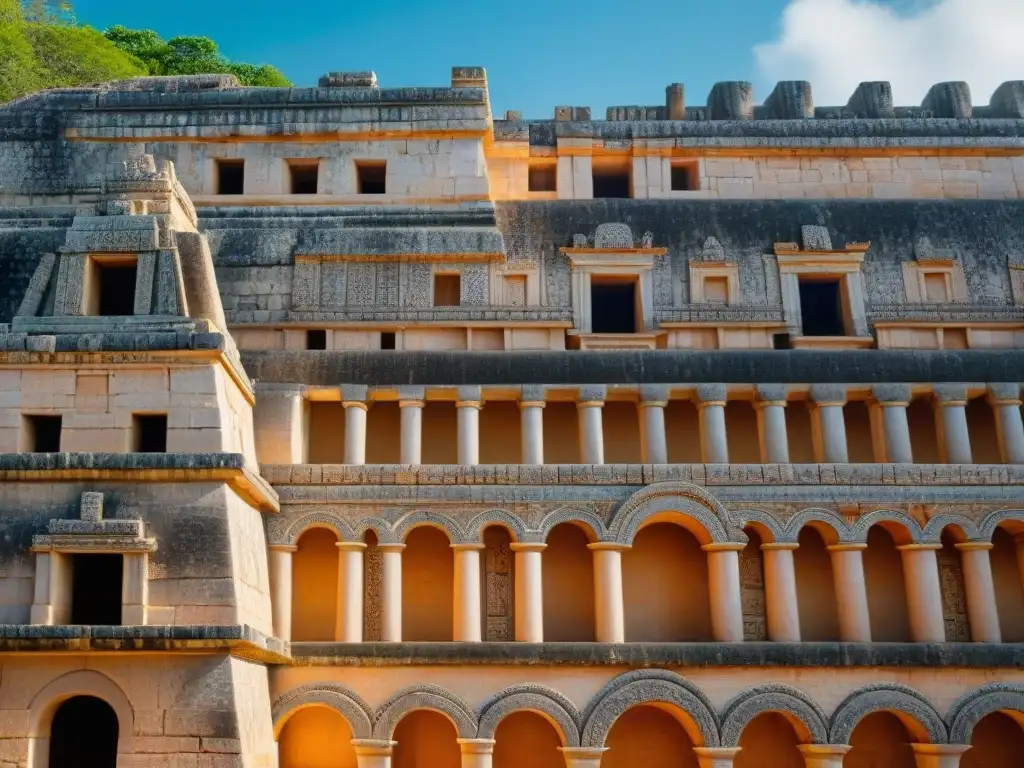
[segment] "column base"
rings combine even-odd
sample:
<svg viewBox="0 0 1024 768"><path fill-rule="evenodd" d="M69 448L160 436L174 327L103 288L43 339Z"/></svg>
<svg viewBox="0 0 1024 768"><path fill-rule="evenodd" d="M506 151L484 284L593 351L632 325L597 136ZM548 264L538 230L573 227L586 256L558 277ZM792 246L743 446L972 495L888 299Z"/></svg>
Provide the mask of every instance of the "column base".
<svg viewBox="0 0 1024 768"><path fill-rule="evenodd" d="M565 747L558 747L559 751L563 754L567 768L600 768L600 764L603 754L609 750L605 747L599 748Z"/></svg>
<svg viewBox="0 0 1024 768"><path fill-rule="evenodd" d="M934 744L911 744L918 768L958 768L962 755L972 747L968 745Z"/></svg>
<svg viewBox="0 0 1024 768"><path fill-rule="evenodd" d="M727 748L701 748L695 747L693 750L697 757L700 768L732 768L734 760L741 750L741 747Z"/></svg>

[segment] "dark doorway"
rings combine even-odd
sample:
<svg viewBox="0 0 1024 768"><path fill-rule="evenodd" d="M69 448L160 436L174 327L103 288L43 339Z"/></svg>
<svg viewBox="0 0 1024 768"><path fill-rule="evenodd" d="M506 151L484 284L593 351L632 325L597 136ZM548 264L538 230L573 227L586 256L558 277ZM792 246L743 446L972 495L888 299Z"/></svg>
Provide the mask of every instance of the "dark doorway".
<svg viewBox="0 0 1024 768"><path fill-rule="evenodd" d="M222 195L239 195L244 193L244 160L218 160L217 165L217 188L216 193Z"/></svg>
<svg viewBox="0 0 1024 768"><path fill-rule="evenodd" d="M840 281L835 279L832 280L799 280L800 305L802 320L802 335L807 336L845 336L846 332L843 314Z"/></svg>
<svg viewBox="0 0 1024 768"><path fill-rule="evenodd" d="M594 199L607 198L631 198L629 169L616 169L594 168L593 173L593 195Z"/></svg>
<svg viewBox="0 0 1024 768"><path fill-rule="evenodd" d="M636 332L636 282L593 282L591 288L591 307L592 329L593 333L608 333L627 334Z"/></svg>
<svg viewBox="0 0 1024 768"><path fill-rule="evenodd" d="M119 728L116 714L108 704L99 698L88 696L76 696L62 703L54 715L51 728L48 768L116 768Z"/></svg>
<svg viewBox="0 0 1024 768"><path fill-rule="evenodd" d="M38 415L25 415L26 445L25 450L38 453L53 453L60 452L60 443L62 428L62 416Z"/></svg>
<svg viewBox="0 0 1024 768"><path fill-rule="evenodd" d="M291 181L291 194L316 194L318 190L318 164L293 164L289 166Z"/></svg>
<svg viewBox="0 0 1024 768"><path fill-rule="evenodd" d="M72 602L70 624L75 625L121 625L123 556L118 554L88 554L86 555L72 555Z"/></svg>
<svg viewBox="0 0 1024 768"><path fill-rule="evenodd" d="M133 427L134 451L145 453L166 453L167 445L168 423L166 414L133 414Z"/></svg>
<svg viewBox="0 0 1024 768"><path fill-rule="evenodd" d="M103 316L129 316L134 315L134 304L136 288L137 266L135 260L123 263L97 263L95 275L99 282L98 289L98 315Z"/></svg>

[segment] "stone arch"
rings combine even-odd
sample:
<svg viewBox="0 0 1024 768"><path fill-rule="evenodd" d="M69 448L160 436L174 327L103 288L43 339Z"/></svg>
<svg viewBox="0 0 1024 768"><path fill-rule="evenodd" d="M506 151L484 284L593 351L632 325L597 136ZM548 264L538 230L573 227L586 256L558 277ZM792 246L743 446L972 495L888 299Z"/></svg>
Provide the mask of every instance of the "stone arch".
<svg viewBox="0 0 1024 768"><path fill-rule="evenodd" d="M279 696L272 705L272 718L275 741L279 737L284 726L290 717L300 710L310 706L321 705L334 709L348 722L354 738L367 739L372 738L372 710L360 697L345 686L332 683L311 683L290 689Z"/></svg>
<svg viewBox="0 0 1024 768"><path fill-rule="evenodd" d="M477 731L477 719L473 711L461 698L438 686L426 685L406 687L397 692L376 711L373 723L373 737L390 741L399 722L406 714L418 710L427 709L436 711L448 718L454 725L460 739L474 739Z"/></svg>
<svg viewBox="0 0 1024 768"><path fill-rule="evenodd" d="M609 540L611 537L607 528L599 516L592 512L574 508L560 508L550 513L543 518L537 533L537 540L541 542L545 541L553 528L563 523L573 523L586 530L589 537L596 541Z"/></svg>
<svg viewBox="0 0 1024 768"><path fill-rule="evenodd" d="M894 683L881 683L863 687L850 694L836 709L831 719L829 739L832 744L849 744L849 739L856 725L867 715L881 711L891 712L902 722L913 738L930 743L947 743L947 731L944 722L930 702L919 692L909 687Z"/></svg>
<svg viewBox="0 0 1024 768"><path fill-rule="evenodd" d="M737 747L743 730L757 715L768 712L778 712L794 724L801 741L814 744L828 744L828 719L817 703L801 690L784 684L770 683L749 688L731 700L724 710L721 721L721 743L723 747Z"/></svg>
<svg viewBox="0 0 1024 768"><path fill-rule="evenodd" d="M402 542L396 535L389 522L381 518L374 517L361 520L354 528L355 541L364 541L367 532L372 531L376 536L379 544L397 544Z"/></svg>
<svg viewBox="0 0 1024 768"><path fill-rule="evenodd" d="M922 543L940 543L943 531L950 526L958 527L967 541L981 541L983 537L979 527L970 519L962 515L951 513L944 513L931 518L922 531Z"/></svg>
<svg viewBox="0 0 1024 768"><path fill-rule="evenodd" d="M676 512L696 522L696 530L690 531L696 535L701 544L716 543L731 541L745 541L745 536L742 532L730 529L728 514L720 502L705 490L688 483L665 482L653 484L633 494L616 510L610 529L614 540L626 544L631 543L636 533L644 523L662 513Z"/></svg>
<svg viewBox="0 0 1024 768"><path fill-rule="evenodd" d="M830 530L836 541L832 542L829 541L833 536L822 536L826 544L852 541L852 531L842 516L835 512L824 508L807 508L799 512L786 523L784 542L796 543L803 528L808 525L812 525L820 531L822 527Z"/></svg>
<svg viewBox="0 0 1024 768"><path fill-rule="evenodd" d="M1012 509L1007 509L1003 510L999 510L986 514L979 525L981 541L991 541L996 529L1005 522L1012 521L1024 524L1024 510Z"/></svg>
<svg viewBox="0 0 1024 768"><path fill-rule="evenodd" d="M562 739L564 747L575 747L580 745L580 734L579 730L580 714L571 701L554 690L543 686L526 684L506 688L487 701L481 708L477 738L486 739L493 739L498 726L503 718L517 711L531 711L541 715L555 727Z"/></svg>
<svg viewBox="0 0 1024 768"><path fill-rule="evenodd" d="M763 543L775 543L783 541L787 541L784 527L776 518L764 510L750 510L734 510L729 513L733 528L742 529L749 526L758 531Z"/></svg>
<svg viewBox="0 0 1024 768"><path fill-rule="evenodd" d="M271 541L272 544L282 544L295 546L302 534L313 528L324 528L330 530L337 536L339 541L353 541L356 537L350 525L338 515L327 511L319 511L301 516L290 523L285 530L282 542Z"/></svg>
<svg viewBox="0 0 1024 768"><path fill-rule="evenodd" d="M103 700L114 712L118 722L118 755L131 751L123 747L131 743L134 733L134 711L127 696L118 684L104 674L94 670L78 670L63 675L51 681L36 694L29 706L29 768L47 768L49 762L50 730L54 716L61 705L70 699L79 696L88 696Z"/></svg>
<svg viewBox="0 0 1024 768"><path fill-rule="evenodd" d="M870 512L858 518L850 529L854 541L862 543L867 541L868 531L875 525L881 524L886 526L890 533L893 533L893 527L903 529L904 535L900 536L892 535L897 545L921 543L924 533L917 521L903 511L883 509Z"/></svg>
<svg viewBox="0 0 1024 768"><path fill-rule="evenodd" d="M463 543L467 540L458 521L446 515L425 511L414 511L400 518L392 527L395 538L400 542L404 541L408 535L414 528L426 525L440 529L445 533L452 544Z"/></svg>
<svg viewBox="0 0 1024 768"><path fill-rule="evenodd" d="M717 716L710 702L696 686L675 673L665 670L639 670L621 675L610 682L597 694L583 715L584 728L581 737L581 746L599 748L604 746L607 736L615 722L623 713L635 706L645 704L667 704L677 708L691 718L696 728L697 734L687 728L694 743L703 747L719 747L719 732Z"/></svg>
<svg viewBox="0 0 1024 768"><path fill-rule="evenodd" d="M521 519L505 510L496 509L480 513L467 523L464 530L466 538L473 541L482 542L484 529L491 526L499 526L507 530L513 542L531 541L530 535Z"/></svg>
<svg viewBox="0 0 1024 768"><path fill-rule="evenodd" d="M1024 685L1009 683L995 683L984 685L961 696L951 707L947 715L946 721L949 727L949 741L953 744L969 744L975 725L988 715L1000 711L1009 711L1014 713L1013 717L1024 727Z"/></svg>

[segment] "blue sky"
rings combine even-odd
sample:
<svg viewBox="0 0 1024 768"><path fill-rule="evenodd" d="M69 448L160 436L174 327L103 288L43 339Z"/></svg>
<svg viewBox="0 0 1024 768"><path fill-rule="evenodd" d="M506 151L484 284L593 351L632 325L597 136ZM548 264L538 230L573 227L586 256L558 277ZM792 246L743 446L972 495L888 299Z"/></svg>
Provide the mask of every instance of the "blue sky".
<svg viewBox="0 0 1024 768"><path fill-rule="evenodd" d="M74 0L78 20L102 29L113 24L153 29L165 37L186 34L208 35L234 60L275 64L298 85L314 85L320 74L331 71L374 69L382 86L444 85L454 64L487 66L493 110L521 109L527 117L550 117L555 104L588 105L601 118L607 105L663 103L667 83L685 82L687 104L704 104L711 85L718 80L753 80L757 101L763 101L778 78L810 79L819 104L843 102L860 79L891 79L900 103L919 103L929 83L944 79L966 79L976 88L975 102L986 103L995 82L1024 77L1024 0L645 0L639 3L626 0L520 0L514 3L473 0L393 0L387 2L244 0L178 0L162 3L128 3L123 0ZM993 25L1005 34L995 40Z"/></svg>

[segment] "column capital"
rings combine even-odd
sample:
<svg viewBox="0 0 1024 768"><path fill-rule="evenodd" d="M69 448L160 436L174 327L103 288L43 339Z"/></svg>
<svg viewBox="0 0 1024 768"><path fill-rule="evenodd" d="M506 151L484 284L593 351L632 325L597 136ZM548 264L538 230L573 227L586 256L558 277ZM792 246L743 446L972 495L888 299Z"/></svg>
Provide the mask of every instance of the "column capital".
<svg viewBox="0 0 1024 768"><path fill-rule="evenodd" d="M482 401L476 400L477 401L469 400L459 400L455 402L456 408L472 408L478 410L482 409L483 405Z"/></svg>
<svg viewBox="0 0 1024 768"><path fill-rule="evenodd" d="M576 404L577 409L594 408L603 408L605 403L602 401L587 400L585 401L578 401Z"/></svg>
<svg viewBox="0 0 1024 768"><path fill-rule="evenodd" d="M694 747L693 750L701 768L725 768L733 765L734 758L738 755L742 748L738 747L726 748L718 747L714 748L704 747Z"/></svg>
<svg viewBox="0 0 1024 768"><path fill-rule="evenodd" d="M809 389L809 399L816 405L820 407L825 406L842 406L846 404L847 400L847 384L813 384Z"/></svg>
<svg viewBox="0 0 1024 768"><path fill-rule="evenodd" d="M719 405L724 406L728 395L728 387L724 384L701 384L696 387L693 399L698 408L713 405Z"/></svg>
<svg viewBox="0 0 1024 768"><path fill-rule="evenodd" d="M425 408L425 400L421 399L401 399L397 402L400 408L412 407L419 408Z"/></svg>
<svg viewBox="0 0 1024 768"><path fill-rule="evenodd" d="M872 389L872 393L874 397L880 405L889 407L900 406L907 406L911 399L911 388L909 384L903 384L888 383L875 385Z"/></svg>
<svg viewBox="0 0 1024 768"><path fill-rule="evenodd" d="M460 748L462 754L484 754L488 755L493 753L494 747L496 743L494 739L464 739L460 738L456 740Z"/></svg>
<svg viewBox="0 0 1024 768"><path fill-rule="evenodd" d="M829 552L860 551L867 549L867 543L846 542L836 544L827 546L826 548Z"/></svg>
<svg viewBox="0 0 1024 768"><path fill-rule="evenodd" d="M915 755L940 756L957 756L966 753L971 747L970 745L952 744L912 743L910 744Z"/></svg>
<svg viewBox="0 0 1024 768"><path fill-rule="evenodd" d="M632 545L617 542L603 541L596 542L587 544L587 549L593 551L604 551L623 552L632 549Z"/></svg>
<svg viewBox="0 0 1024 768"><path fill-rule="evenodd" d="M914 543L910 544L897 546L896 549L902 552L925 551L933 551L940 550L943 548L941 543Z"/></svg>
<svg viewBox="0 0 1024 768"><path fill-rule="evenodd" d="M739 542L714 542L700 546L702 550L709 553L729 551L739 552L745 549L747 545Z"/></svg>
<svg viewBox="0 0 1024 768"><path fill-rule="evenodd" d="M462 542L450 544L450 548L456 551L481 551L486 549L486 545L484 543L476 542Z"/></svg>
<svg viewBox="0 0 1024 768"><path fill-rule="evenodd" d="M637 407L641 409L648 408L665 408L668 404L667 400L641 400L637 402Z"/></svg>
<svg viewBox="0 0 1024 768"><path fill-rule="evenodd" d="M641 406L648 405L660 407L664 407L669 399L670 388L668 385L654 384L642 384L639 388L639 401Z"/></svg>
<svg viewBox="0 0 1024 768"><path fill-rule="evenodd" d="M585 385L578 388L578 403L589 402L595 402L603 404L607 396L607 385Z"/></svg>
<svg viewBox="0 0 1024 768"><path fill-rule="evenodd" d="M1021 405L1021 388L1019 383L990 383L987 385L988 393L988 399L992 405Z"/></svg>
<svg viewBox="0 0 1024 768"><path fill-rule="evenodd" d="M397 744L396 741L389 740L367 739L354 739L350 742L354 749L357 756L391 756L393 749Z"/></svg>
<svg viewBox="0 0 1024 768"><path fill-rule="evenodd" d="M932 390L933 394L940 407L959 406L966 405L967 399L967 388L965 384L954 384L932 384Z"/></svg>
<svg viewBox="0 0 1024 768"><path fill-rule="evenodd" d="M400 552L406 548L406 544L395 542L387 542L383 543L378 543L377 549L382 552Z"/></svg>
<svg viewBox="0 0 1024 768"><path fill-rule="evenodd" d="M784 384L760 384L755 387L755 407L759 405L777 405L785 407L788 391L788 385Z"/></svg>
<svg viewBox="0 0 1024 768"><path fill-rule="evenodd" d="M340 541L335 543L339 550L346 551L356 551L360 552L366 549L367 545L362 542Z"/></svg>
<svg viewBox="0 0 1024 768"><path fill-rule="evenodd" d="M399 402L406 401L416 401L421 402L425 400L425 387L417 386L399 386L396 389Z"/></svg>
<svg viewBox="0 0 1024 768"><path fill-rule="evenodd" d="M510 545L510 549L514 552L541 552L547 548L547 544L542 542L512 542Z"/></svg>
<svg viewBox="0 0 1024 768"><path fill-rule="evenodd" d="M994 544L990 542L981 542L971 541L969 542L955 543L954 548L960 551L988 551L994 549Z"/></svg>
<svg viewBox="0 0 1024 768"><path fill-rule="evenodd" d="M592 748L586 747L558 747L558 749L567 760L600 760L603 754L610 749L606 747Z"/></svg>
<svg viewBox="0 0 1024 768"><path fill-rule="evenodd" d="M456 401L478 402L483 401L482 387L475 385L469 385L467 386L461 386L457 387L456 396Z"/></svg>
<svg viewBox="0 0 1024 768"><path fill-rule="evenodd" d="M340 394L343 404L347 403L364 402L367 400L369 387L365 385L345 384L340 384Z"/></svg>
<svg viewBox="0 0 1024 768"><path fill-rule="evenodd" d="M818 758L833 757L841 757L851 751L853 747L849 745L823 744L803 744L798 746L798 750L806 757L809 756Z"/></svg>
<svg viewBox="0 0 1024 768"><path fill-rule="evenodd" d="M271 551L275 551L288 552L290 553L298 551L298 545L282 544L269 544L267 548Z"/></svg>
<svg viewBox="0 0 1024 768"><path fill-rule="evenodd" d="M523 384L520 390L520 401L534 403L535 402L542 403L546 400L547 386L540 384Z"/></svg>
<svg viewBox="0 0 1024 768"><path fill-rule="evenodd" d="M355 408L364 411L368 411L368 403L362 401L342 400L342 406L346 409Z"/></svg>
<svg viewBox="0 0 1024 768"><path fill-rule="evenodd" d="M798 542L772 542L768 543L765 543L760 546L761 551L765 552L774 551L790 551L798 549L800 545Z"/></svg>
<svg viewBox="0 0 1024 768"><path fill-rule="evenodd" d="M518 406L521 410L525 408L538 408L542 409L546 407L546 402L542 400L519 400Z"/></svg>

